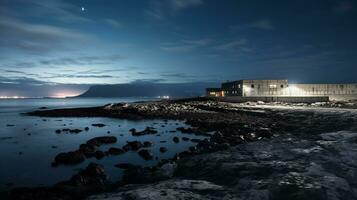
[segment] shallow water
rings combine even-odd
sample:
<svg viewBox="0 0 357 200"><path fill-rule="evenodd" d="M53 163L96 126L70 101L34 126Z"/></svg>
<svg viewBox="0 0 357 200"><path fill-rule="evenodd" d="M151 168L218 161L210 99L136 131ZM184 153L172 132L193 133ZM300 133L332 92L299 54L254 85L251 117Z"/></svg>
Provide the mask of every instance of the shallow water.
<svg viewBox="0 0 357 200"><path fill-rule="evenodd" d="M86 107L103 105L108 103L142 101L152 99L109 99L101 98L99 99L32 99L0 100L0 190L5 190L12 187L25 186L32 186L51 185L57 182L69 179L78 169L86 167L89 162L96 162L104 165L107 174L111 180L118 180L122 175L122 170L113 166L116 164L124 162L145 166L154 165L161 159L173 157L177 153L183 151L194 145L191 141L186 142L182 140L177 144L172 141L173 136L195 138L202 138L202 136L188 135L184 135L179 132L171 133L170 130L174 130L180 126L188 126L179 121L147 120L135 121L106 118L49 118L26 116L20 114L45 106L51 108ZM109 145L103 145L98 149L105 151L111 147L121 147L128 141L148 141L153 142L153 146L149 148L157 159L157 160L146 161L138 156L137 152L131 151L121 155L113 156L107 156L100 160L95 158L91 158L80 164L71 166L67 166L61 165L55 168L51 167L51 163L56 155L61 152L72 151L78 149L79 145L96 136L104 136L107 135L115 136L119 139L117 143ZM128 129L134 128L141 130L148 126L154 126L158 131L158 135L132 136ZM90 131L84 131L78 134L70 133L55 133L56 129L71 128L83 129L88 126ZM90 126L94 123L102 123L107 126L101 128ZM160 154L159 147L167 147L168 151ZM167 141L165 144L159 141Z"/></svg>

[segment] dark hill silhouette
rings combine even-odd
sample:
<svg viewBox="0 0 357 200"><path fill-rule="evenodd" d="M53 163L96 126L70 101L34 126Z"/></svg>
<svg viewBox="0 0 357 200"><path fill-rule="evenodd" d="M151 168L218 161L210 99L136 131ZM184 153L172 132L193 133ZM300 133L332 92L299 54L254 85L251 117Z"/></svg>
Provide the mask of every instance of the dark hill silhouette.
<svg viewBox="0 0 357 200"><path fill-rule="evenodd" d="M141 82L136 82L132 83L123 84L107 85L99 85L91 86L87 91L77 97L151 97L162 96L167 95L171 97L186 97L199 96L204 95L206 87L217 86L220 84L216 83L206 83L202 82L186 83L163 83Z"/></svg>

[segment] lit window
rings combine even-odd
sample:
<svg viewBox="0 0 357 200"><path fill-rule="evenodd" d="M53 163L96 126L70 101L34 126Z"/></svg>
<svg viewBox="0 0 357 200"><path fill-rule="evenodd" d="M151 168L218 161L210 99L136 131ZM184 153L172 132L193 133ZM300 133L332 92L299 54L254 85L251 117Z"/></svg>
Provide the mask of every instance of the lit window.
<svg viewBox="0 0 357 200"><path fill-rule="evenodd" d="M273 84L268 86L270 87L268 88L272 89L276 89L277 87L277 85Z"/></svg>

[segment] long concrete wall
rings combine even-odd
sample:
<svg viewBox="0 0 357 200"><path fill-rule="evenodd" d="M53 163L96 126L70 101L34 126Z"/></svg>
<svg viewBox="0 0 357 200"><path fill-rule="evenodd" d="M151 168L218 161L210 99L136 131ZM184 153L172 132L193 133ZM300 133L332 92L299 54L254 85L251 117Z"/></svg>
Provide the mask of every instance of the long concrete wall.
<svg viewBox="0 0 357 200"><path fill-rule="evenodd" d="M220 97L218 98L222 101L235 103L248 102L248 101L255 102L259 101L268 102L277 102L296 103L306 103L323 102L327 102L329 101L329 97L327 96L309 96L301 97L297 96L293 97L286 97L288 96L282 97L274 97L270 96L262 97L264 96L256 97L242 97L236 96L234 97Z"/></svg>

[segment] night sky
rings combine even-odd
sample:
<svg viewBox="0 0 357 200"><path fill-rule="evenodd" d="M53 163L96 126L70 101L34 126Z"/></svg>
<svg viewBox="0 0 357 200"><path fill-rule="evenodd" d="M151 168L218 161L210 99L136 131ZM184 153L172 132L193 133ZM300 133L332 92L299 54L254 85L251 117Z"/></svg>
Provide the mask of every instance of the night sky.
<svg viewBox="0 0 357 200"><path fill-rule="evenodd" d="M131 1L109 0L0 0L0 96L64 96L77 94L87 89L90 85L145 82L152 83L170 83L205 82L209 85L227 80L250 79L288 79L292 82L307 83L320 83L357 82L357 1L339 0L284 0L280 1L244 0L151 0L145 1L135 0Z"/></svg>

